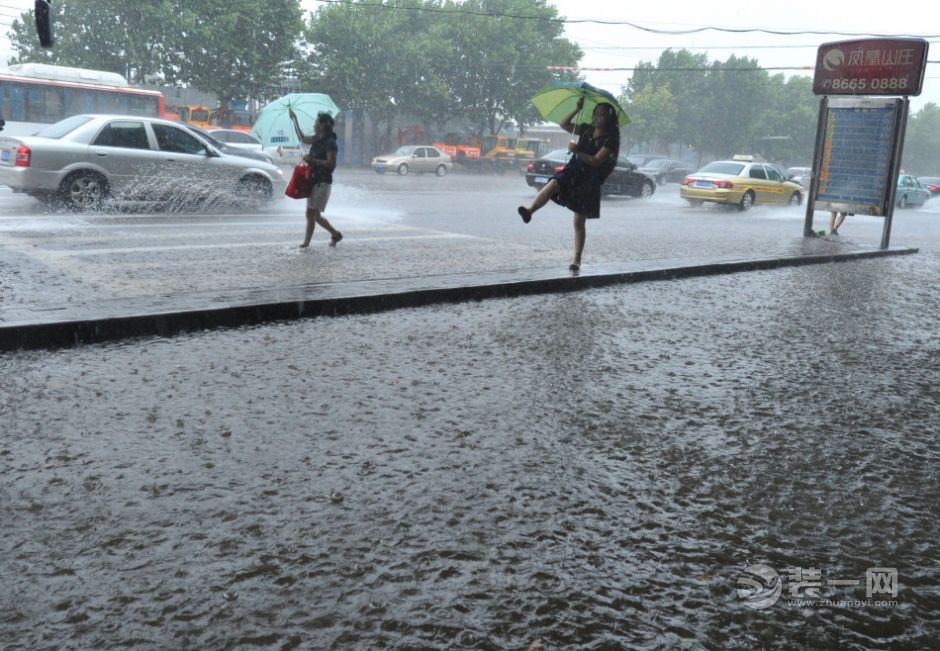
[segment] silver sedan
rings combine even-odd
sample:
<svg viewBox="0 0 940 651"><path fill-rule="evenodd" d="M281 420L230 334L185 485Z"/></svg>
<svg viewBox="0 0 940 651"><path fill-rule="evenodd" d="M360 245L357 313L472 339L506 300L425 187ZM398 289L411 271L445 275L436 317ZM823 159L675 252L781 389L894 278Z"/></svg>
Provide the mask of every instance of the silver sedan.
<svg viewBox="0 0 940 651"><path fill-rule="evenodd" d="M231 200L256 205L282 195L286 187L283 171L277 165L223 153L209 142L167 120L135 116L97 115L76 115L46 127L33 136L0 137L0 185L44 199L59 199L73 209L97 209L106 198L171 201L183 204L211 199Z"/></svg>

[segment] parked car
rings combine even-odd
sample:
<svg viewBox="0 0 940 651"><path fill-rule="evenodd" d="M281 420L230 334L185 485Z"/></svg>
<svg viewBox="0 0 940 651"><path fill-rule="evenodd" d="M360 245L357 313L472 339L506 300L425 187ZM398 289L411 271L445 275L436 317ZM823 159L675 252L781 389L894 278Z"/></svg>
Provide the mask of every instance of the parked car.
<svg viewBox="0 0 940 651"><path fill-rule="evenodd" d="M639 170L654 177L659 185L663 185L670 182L681 183L684 178L694 170L681 161L670 159L661 158L650 161L644 165L639 166Z"/></svg>
<svg viewBox="0 0 940 651"><path fill-rule="evenodd" d="M940 177L935 177L923 176L917 178L921 185L931 193L931 197L934 197L940 194Z"/></svg>
<svg viewBox="0 0 940 651"><path fill-rule="evenodd" d="M663 155L643 154L631 154L627 156L628 161L637 166L637 168L643 168L653 161L661 159L667 159L668 157Z"/></svg>
<svg viewBox="0 0 940 651"><path fill-rule="evenodd" d="M264 146L260 140L250 133L232 129L212 129L207 132L215 139L225 143L231 147L235 148L261 152Z"/></svg>
<svg viewBox="0 0 940 651"><path fill-rule="evenodd" d="M798 183L806 189L808 190L812 176L812 167L789 167L786 171L786 178L791 181Z"/></svg>
<svg viewBox="0 0 940 651"><path fill-rule="evenodd" d="M899 174L897 184L895 200L897 207L901 208L921 206L931 197L930 191L923 187L916 178L908 174Z"/></svg>
<svg viewBox="0 0 940 651"><path fill-rule="evenodd" d="M656 180L650 175L637 170L637 166L630 162L626 156L620 156L617 164L602 187L602 194L608 195L613 194L648 198L656 191ZM569 159L570 154L567 149L558 149L549 152L544 156L529 163L526 172L526 181L529 186L540 190L549 180L552 175L562 169Z"/></svg>
<svg viewBox="0 0 940 651"><path fill-rule="evenodd" d="M403 146L392 153L375 157L372 161L372 166L376 173L380 174L389 171L396 171L399 175L403 176L413 172L419 173L430 172L442 177L452 170L452 162L450 156L433 146L416 145L418 146Z"/></svg>
<svg viewBox="0 0 940 651"><path fill-rule="evenodd" d="M735 205L743 212L758 203L801 205L804 189L801 185L784 179L779 169L773 165L751 160L736 159L712 162L684 179L680 187L680 196L694 206L707 202L711 202Z"/></svg>
<svg viewBox="0 0 940 651"><path fill-rule="evenodd" d="M223 153L266 162L272 164L276 164L274 160L266 153L261 150L254 150L236 147L216 139L211 133L197 126L188 124L182 124L182 126L204 140L208 140L211 144L217 148Z"/></svg>
<svg viewBox="0 0 940 651"><path fill-rule="evenodd" d="M70 207L84 210L98 208L107 197L138 200L199 199L208 196L229 196L254 203L260 203L282 195L286 187L283 171L267 162L226 154L174 121L137 116L83 114L70 117L45 127L33 136L0 137L0 185L44 199L58 198Z"/></svg>

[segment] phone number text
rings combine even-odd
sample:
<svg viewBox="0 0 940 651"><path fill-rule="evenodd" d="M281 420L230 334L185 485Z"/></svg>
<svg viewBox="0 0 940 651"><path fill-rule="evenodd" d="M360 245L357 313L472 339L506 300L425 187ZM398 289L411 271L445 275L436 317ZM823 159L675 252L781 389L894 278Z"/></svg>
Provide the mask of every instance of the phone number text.
<svg viewBox="0 0 940 651"><path fill-rule="evenodd" d="M904 90L908 88L909 80L905 77L899 78L879 78L873 79L857 78L849 79L845 78L841 79L823 80L822 87L827 89L861 91L870 90L874 91L881 90Z"/></svg>

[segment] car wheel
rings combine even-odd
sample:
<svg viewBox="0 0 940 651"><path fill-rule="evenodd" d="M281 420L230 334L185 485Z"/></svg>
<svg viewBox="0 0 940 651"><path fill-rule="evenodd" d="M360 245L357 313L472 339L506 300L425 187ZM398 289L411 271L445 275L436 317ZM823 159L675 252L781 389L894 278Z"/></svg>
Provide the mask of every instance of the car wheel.
<svg viewBox="0 0 940 651"><path fill-rule="evenodd" d="M397 173L401 176L406 176L409 172L409 168L407 164L403 163L399 165L397 169Z"/></svg>
<svg viewBox="0 0 940 651"><path fill-rule="evenodd" d="M903 209L908 207L907 195L902 195L898 203L898 207Z"/></svg>
<svg viewBox="0 0 940 651"><path fill-rule="evenodd" d="M654 193L655 189L652 183L647 181L641 185L640 192L638 196L643 199L649 199Z"/></svg>
<svg viewBox="0 0 940 651"><path fill-rule="evenodd" d="M439 177L444 177L447 173L447 169L445 165L442 164L437 167L436 171L436 175Z"/></svg>
<svg viewBox="0 0 940 651"><path fill-rule="evenodd" d="M60 193L67 207L74 210L99 210L102 203L109 193L107 180L99 173L91 171L80 171L71 174L63 181L60 187Z"/></svg>
<svg viewBox="0 0 940 651"><path fill-rule="evenodd" d="M799 192L794 192L790 197L788 203L789 206L801 206L802 198Z"/></svg>
<svg viewBox="0 0 940 651"><path fill-rule="evenodd" d="M273 194L272 185L268 179L258 176L249 176L240 180L236 191L236 196L252 205L259 205L271 201Z"/></svg>
<svg viewBox="0 0 940 651"><path fill-rule="evenodd" d="M743 212L751 208L754 204L754 194L749 189L743 196L739 204L738 205L738 209Z"/></svg>
<svg viewBox="0 0 940 651"><path fill-rule="evenodd" d="M692 207L699 207L703 205L705 201L698 199L686 199L686 200L690 205Z"/></svg>

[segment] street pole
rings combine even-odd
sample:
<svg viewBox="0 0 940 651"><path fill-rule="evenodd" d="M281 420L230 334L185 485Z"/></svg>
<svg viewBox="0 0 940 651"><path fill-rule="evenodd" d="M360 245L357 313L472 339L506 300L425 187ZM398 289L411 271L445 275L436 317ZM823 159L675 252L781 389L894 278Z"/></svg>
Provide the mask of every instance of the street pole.
<svg viewBox="0 0 940 651"><path fill-rule="evenodd" d="M892 159L889 166L890 172L888 183L887 204L884 212L885 218L880 248L885 250L889 247L891 231L896 200L897 182L903 150L909 106L909 99L905 96L898 104L895 120L895 131L897 135L895 144L892 154Z"/></svg>
<svg viewBox="0 0 940 651"><path fill-rule="evenodd" d="M814 156L810 186L806 198L806 212L804 224L804 237L811 237L815 235L813 227L813 220L815 208L815 196L821 167L823 152L823 144L825 139L828 97L824 95L820 101Z"/></svg>

